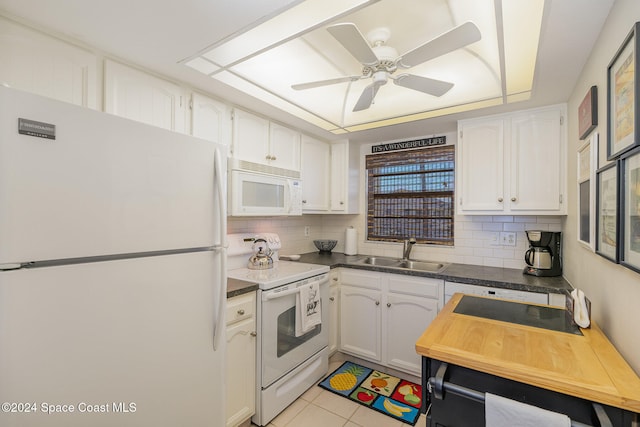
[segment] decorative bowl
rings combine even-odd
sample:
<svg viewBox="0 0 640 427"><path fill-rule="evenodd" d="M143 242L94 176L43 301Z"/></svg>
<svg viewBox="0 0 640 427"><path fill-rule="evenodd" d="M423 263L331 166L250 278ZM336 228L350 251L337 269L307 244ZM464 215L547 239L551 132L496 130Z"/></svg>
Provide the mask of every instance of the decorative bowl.
<svg viewBox="0 0 640 427"><path fill-rule="evenodd" d="M330 253L332 250L337 244L337 240L319 239L321 240L313 240L314 244L318 250L322 253Z"/></svg>

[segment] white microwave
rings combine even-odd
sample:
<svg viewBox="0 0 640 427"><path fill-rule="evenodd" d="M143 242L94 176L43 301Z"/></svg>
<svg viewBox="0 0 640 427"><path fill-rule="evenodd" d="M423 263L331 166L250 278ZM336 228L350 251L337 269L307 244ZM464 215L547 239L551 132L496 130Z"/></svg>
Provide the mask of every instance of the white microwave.
<svg viewBox="0 0 640 427"><path fill-rule="evenodd" d="M252 171L229 169L229 216L255 216L302 215L302 180L284 176L257 173Z"/></svg>

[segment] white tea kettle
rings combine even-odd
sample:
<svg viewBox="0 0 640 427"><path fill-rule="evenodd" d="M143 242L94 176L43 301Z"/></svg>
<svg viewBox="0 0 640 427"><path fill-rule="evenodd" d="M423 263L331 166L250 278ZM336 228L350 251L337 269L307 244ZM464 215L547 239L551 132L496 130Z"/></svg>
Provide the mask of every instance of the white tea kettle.
<svg viewBox="0 0 640 427"><path fill-rule="evenodd" d="M257 270L268 269L273 268L274 264L272 257L273 251L270 249L266 240L261 238L257 238L253 243L252 248L255 253L249 259L248 264L248 268L253 270Z"/></svg>

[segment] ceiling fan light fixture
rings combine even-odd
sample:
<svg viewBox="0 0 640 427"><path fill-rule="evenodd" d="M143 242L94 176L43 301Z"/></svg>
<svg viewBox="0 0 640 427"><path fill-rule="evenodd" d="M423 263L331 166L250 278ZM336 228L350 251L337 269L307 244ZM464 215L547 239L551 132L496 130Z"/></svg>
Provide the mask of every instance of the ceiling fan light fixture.
<svg viewBox="0 0 640 427"><path fill-rule="evenodd" d="M372 80L373 79L374 84L379 86L384 85L387 83L388 79L388 73L385 71L378 71L373 74Z"/></svg>
<svg viewBox="0 0 640 427"><path fill-rule="evenodd" d="M398 58L398 54L396 49L390 46L386 45L379 45L372 48L377 58L381 61L389 61L393 63Z"/></svg>

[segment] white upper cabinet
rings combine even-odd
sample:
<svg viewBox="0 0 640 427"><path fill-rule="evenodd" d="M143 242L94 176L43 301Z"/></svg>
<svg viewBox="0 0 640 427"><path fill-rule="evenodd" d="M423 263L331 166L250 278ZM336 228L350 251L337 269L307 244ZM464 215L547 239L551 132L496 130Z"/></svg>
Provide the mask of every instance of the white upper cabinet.
<svg viewBox="0 0 640 427"><path fill-rule="evenodd" d="M186 93L180 86L110 60L105 60L105 112L181 133L188 133L186 122Z"/></svg>
<svg viewBox="0 0 640 427"><path fill-rule="evenodd" d="M563 203L565 174L565 145L563 135L565 128L562 123L564 115L560 107L556 107L515 114L511 119L510 170L509 168L510 184L508 195L512 212L521 211L535 212L539 210L566 214L566 203Z"/></svg>
<svg viewBox="0 0 640 427"><path fill-rule="evenodd" d="M360 171L360 166L359 147L345 140L331 143L331 213L354 214L359 213L359 201L360 191L359 187Z"/></svg>
<svg viewBox="0 0 640 427"><path fill-rule="evenodd" d="M302 138L302 163L301 176L303 183L303 213L326 213L330 207L329 187L330 189L330 163L331 155L329 143L322 141L303 135Z"/></svg>
<svg viewBox="0 0 640 427"><path fill-rule="evenodd" d="M231 139L231 128L230 111L227 105L198 93L193 93L191 97L191 134L196 137L212 141L223 145L230 149Z"/></svg>
<svg viewBox="0 0 640 427"><path fill-rule="evenodd" d="M97 109L97 58L92 53L65 42L48 36L0 17L0 84L77 105Z"/></svg>
<svg viewBox="0 0 640 427"><path fill-rule="evenodd" d="M232 157L249 162L295 171L300 171L300 133L247 112L235 109L233 113L233 140Z"/></svg>
<svg viewBox="0 0 640 427"><path fill-rule="evenodd" d="M503 199L504 175L503 163L504 153L504 123L503 119L488 120L481 120L465 122L460 124L460 137L456 148L458 157L456 168L458 172L459 181L457 186L460 209L466 211L501 211L504 207Z"/></svg>
<svg viewBox="0 0 640 427"><path fill-rule="evenodd" d="M457 214L566 215L566 179L565 174L566 146L566 127L564 123L566 108L563 104L490 117L460 121L457 148Z"/></svg>
<svg viewBox="0 0 640 427"><path fill-rule="evenodd" d="M269 121L265 119L235 108L233 114L233 139L232 156L235 158L255 163L264 164L268 164L269 148Z"/></svg>
<svg viewBox="0 0 640 427"><path fill-rule="evenodd" d="M358 147L350 145L348 141L339 141L330 143L303 136L302 141L302 169L303 191L303 209L305 213L355 214L359 212L359 156Z"/></svg>
<svg viewBox="0 0 640 427"><path fill-rule="evenodd" d="M344 141L331 144L331 190L330 194L331 202L330 207L332 212L337 212L344 213L348 211L349 207L349 159L348 142ZM357 202L355 207L357 208Z"/></svg>
<svg viewBox="0 0 640 427"><path fill-rule="evenodd" d="M285 127L270 121L269 134L269 153L271 157L270 164L277 167L298 171L300 171L301 157L301 136L298 131Z"/></svg>

